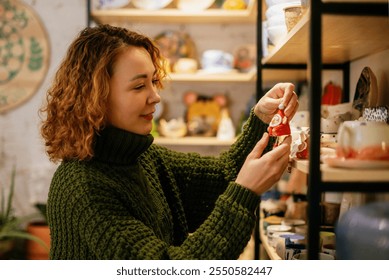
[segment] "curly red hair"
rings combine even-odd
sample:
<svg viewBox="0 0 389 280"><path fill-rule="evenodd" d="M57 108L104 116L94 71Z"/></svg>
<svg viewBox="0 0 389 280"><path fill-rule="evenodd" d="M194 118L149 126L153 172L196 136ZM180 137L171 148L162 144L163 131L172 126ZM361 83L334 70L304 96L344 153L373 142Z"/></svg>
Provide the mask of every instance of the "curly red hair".
<svg viewBox="0 0 389 280"><path fill-rule="evenodd" d="M106 125L107 100L109 93L109 82L117 55L131 46L140 47L146 49L150 55L156 69L156 74L159 81L158 87L163 88L162 81L166 76L165 61L154 43L146 36L123 28L106 25L101 26L85 28L72 43L54 78L53 82L47 93L46 100L47 104L40 109L40 113L46 114L46 119L42 121L41 134L45 140L46 150L51 161L55 162L74 159L85 160L92 158L94 154L93 150L94 140L97 134Z"/></svg>

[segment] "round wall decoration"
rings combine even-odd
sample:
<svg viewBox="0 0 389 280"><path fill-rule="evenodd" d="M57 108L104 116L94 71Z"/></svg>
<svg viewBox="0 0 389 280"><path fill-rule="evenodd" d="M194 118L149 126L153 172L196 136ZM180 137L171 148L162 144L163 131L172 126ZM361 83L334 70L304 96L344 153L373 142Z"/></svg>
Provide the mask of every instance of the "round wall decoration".
<svg viewBox="0 0 389 280"><path fill-rule="evenodd" d="M19 105L27 100L37 91L44 79L48 69L50 54L50 48L47 34L45 29L39 18L32 9L18 0L1 0L0 3L0 114Z"/></svg>

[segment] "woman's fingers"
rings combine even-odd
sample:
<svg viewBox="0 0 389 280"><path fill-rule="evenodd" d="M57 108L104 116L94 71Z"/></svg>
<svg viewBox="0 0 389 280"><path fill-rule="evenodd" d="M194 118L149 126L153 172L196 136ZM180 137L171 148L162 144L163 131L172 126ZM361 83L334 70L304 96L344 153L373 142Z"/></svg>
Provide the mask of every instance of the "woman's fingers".
<svg viewBox="0 0 389 280"><path fill-rule="evenodd" d="M269 136L268 133L264 133L262 137L257 143L251 152L248 157L251 158L258 158L262 156L263 152L267 145L269 140Z"/></svg>
<svg viewBox="0 0 389 280"><path fill-rule="evenodd" d="M298 109L299 105L298 101L298 97L296 93L294 91L289 98L287 103L286 101L284 104L286 104L286 107L284 111L285 115L287 116L289 120L293 118L294 115Z"/></svg>
<svg viewBox="0 0 389 280"><path fill-rule="evenodd" d="M285 160L286 157L289 157L290 151L291 140L291 136L289 136L284 139L284 141L280 145L276 147L265 155L263 156L271 157L276 161L281 161Z"/></svg>

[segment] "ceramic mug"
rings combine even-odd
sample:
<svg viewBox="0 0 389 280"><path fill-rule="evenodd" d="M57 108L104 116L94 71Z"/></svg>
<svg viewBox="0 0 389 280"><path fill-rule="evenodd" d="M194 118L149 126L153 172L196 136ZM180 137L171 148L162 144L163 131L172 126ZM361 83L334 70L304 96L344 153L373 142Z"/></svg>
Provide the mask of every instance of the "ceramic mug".
<svg viewBox="0 0 389 280"><path fill-rule="evenodd" d="M338 140L338 145L336 151L336 153L339 158L363 160L389 160L389 125L383 123L377 122L347 121L339 127L337 138Z"/></svg>

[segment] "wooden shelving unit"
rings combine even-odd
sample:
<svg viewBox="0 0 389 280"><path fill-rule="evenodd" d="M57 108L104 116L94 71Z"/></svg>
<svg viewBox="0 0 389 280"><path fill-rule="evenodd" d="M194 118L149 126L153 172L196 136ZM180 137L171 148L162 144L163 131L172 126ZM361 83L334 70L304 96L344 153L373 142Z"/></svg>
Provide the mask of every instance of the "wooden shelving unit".
<svg viewBox="0 0 389 280"><path fill-rule="evenodd" d="M257 0L250 0L246 9L242 10L228 10L212 8L203 11L195 12L185 11L176 9L172 3L166 8L158 10L144 10L135 8L130 4L126 7L114 9L93 9L90 3L90 19L97 23L117 25L119 26L129 22L159 24L163 23L172 24L255 24L257 19ZM215 74L205 72L200 70L195 73L189 73L185 74L177 73L170 73L166 80L167 83L255 83L256 79L256 69L247 73L242 73L235 71ZM153 142L169 147L173 147L179 150L190 149L194 147L198 150L202 147L207 154L230 146L234 141L220 141L213 137L195 137L169 138L159 137Z"/></svg>
<svg viewBox="0 0 389 280"><path fill-rule="evenodd" d="M389 49L389 33L387 0L311 0L307 12L291 31L282 38L279 44L270 50L267 56L262 59L258 71L258 78L267 71L266 66L279 67L284 70L289 64L291 70L294 65L307 65L307 72L309 87L310 109L310 160L293 160L293 166L308 175L308 180L308 258L317 260L321 212L320 205L322 194L326 192L389 192L389 173L387 169L360 169L334 168L320 162L320 111L321 102L319 97L322 91L321 73L327 67L336 67L343 70L344 76L350 75L350 63L354 61ZM262 88L261 79L258 79L258 88ZM259 238L265 243L263 236L259 233ZM349 79L343 84L349 87ZM343 92L349 95L349 88ZM263 7L264 1L257 7ZM258 22L258 30L261 30L261 26ZM258 14L264 14L262 9Z"/></svg>
<svg viewBox="0 0 389 280"><path fill-rule="evenodd" d="M202 24L206 23L229 24L244 24L251 23L255 24L257 20L257 10L258 0L251 0L246 10L235 10L209 9L199 12L189 12L171 8L153 11L149 11L132 8L125 8L100 10L96 9L91 11L90 15L93 20L98 23L102 23L118 25L128 22L149 23L154 23L159 24L162 22L166 23L189 24ZM253 82L257 79L256 71L245 73L206 74L201 72L190 74L178 74L174 73L170 74L171 81L176 82ZM287 71L271 69L267 69L263 71L263 79L270 82L274 81L291 80L306 80L306 71L302 70L298 71Z"/></svg>

